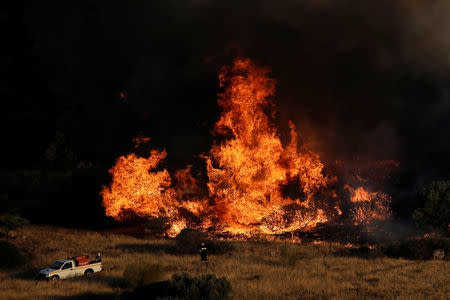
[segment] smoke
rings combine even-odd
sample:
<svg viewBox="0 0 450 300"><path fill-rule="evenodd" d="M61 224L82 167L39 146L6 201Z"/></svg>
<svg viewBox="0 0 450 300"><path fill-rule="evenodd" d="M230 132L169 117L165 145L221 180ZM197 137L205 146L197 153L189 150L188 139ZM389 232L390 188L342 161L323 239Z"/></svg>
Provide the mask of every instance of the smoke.
<svg viewBox="0 0 450 300"><path fill-rule="evenodd" d="M265 36L265 51L277 46L274 33L280 41L285 37L290 37L290 44L281 46L294 46L293 50L309 52L309 56L316 59L323 54L324 61L333 61L342 54L364 50L370 63L376 68L388 70L406 66L419 73L426 72L447 75L450 65L450 21L448 14L450 3L444 0L425 1L421 0L411 1L406 0L394 1L383 0L379 1L318 0L289 0L281 2L267 0L255 1L213 1L187 0L187 1L170 1L176 20L192 22L204 21L223 31L213 31L218 35L233 39L241 47L261 46L258 39L260 34ZM282 47L289 53L288 47ZM316 52L310 50L321 50Z"/></svg>
<svg viewBox="0 0 450 300"><path fill-rule="evenodd" d="M259 0L238 1L198 0L170 0L165 1L94 1L82 6L79 1L66 1L63 6L44 1L24 1L17 5L17 13L22 13L14 32L25 32L27 41L11 65L11 69L28 68L26 80L17 85L17 91L29 91L19 108L33 104L37 114L51 110L56 119L65 113L61 122L79 142L87 160L114 159L123 140L112 144L98 142L98 138L111 141L118 137L130 137L138 130L144 131L158 146L167 147L168 157L184 166L185 160L210 149L210 129L220 113L216 103L218 70L239 55L249 57L260 65L271 67L271 76L277 80L277 122L288 132L288 120L293 120L299 132L299 142L308 144L326 160L354 161L360 156L381 160L399 160L408 183L421 175L421 181L448 176L450 121L448 117L448 90L450 86L450 2L446 0L359 0L287 0L281 1ZM113 106L112 94L127 90L127 104ZM48 118L32 125L51 128L56 121ZM80 113L68 112L66 107L80 107ZM15 45L17 39L11 39L4 44ZM18 120L13 127L24 126ZM21 61L31 62L24 68ZM113 120L105 127L105 120ZM18 55L27 55L27 61Z"/></svg>
<svg viewBox="0 0 450 300"><path fill-rule="evenodd" d="M450 5L449 1L439 0L437 1L401 1L401 8L405 13L404 23L403 30L404 28L405 53L406 61L414 64L419 72L422 71L434 73L443 76L448 76L450 61L450 20L447 13L450 9Z"/></svg>

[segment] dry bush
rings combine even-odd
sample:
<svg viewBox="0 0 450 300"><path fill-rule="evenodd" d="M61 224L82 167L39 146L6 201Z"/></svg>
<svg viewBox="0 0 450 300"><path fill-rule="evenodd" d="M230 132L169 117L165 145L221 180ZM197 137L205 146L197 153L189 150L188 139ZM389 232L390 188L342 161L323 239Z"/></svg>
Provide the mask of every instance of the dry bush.
<svg viewBox="0 0 450 300"><path fill-rule="evenodd" d="M17 267L23 265L26 261L24 256L20 253L19 249L12 244L6 241L0 241L0 269L4 269Z"/></svg>
<svg viewBox="0 0 450 300"><path fill-rule="evenodd" d="M137 288L127 297L131 299L140 298L155 299L177 299L194 300L198 299L209 300L223 300L230 299L230 294L232 289L229 281L224 277L218 278L213 274L209 274L196 277L191 277L186 273L181 274L175 274L170 281L160 282Z"/></svg>
<svg viewBox="0 0 450 300"><path fill-rule="evenodd" d="M217 278L214 274L203 275L200 277L191 277L186 273L180 274L182 275L175 274L169 284L171 290L176 290L176 296L193 300L198 299L213 300L228 299L232 288L230 282L224 277Z"/></svg>
<svg viewBox="0 0 450 300"><path fill-rule="evenodd" d="M140 263L136 263L128 265L125 269L123 273L123 277L127 286L133 288L140 286L146 285L163 280L165 275L165 271L164 267L160 264L154 264L144 262Z"/></svg>

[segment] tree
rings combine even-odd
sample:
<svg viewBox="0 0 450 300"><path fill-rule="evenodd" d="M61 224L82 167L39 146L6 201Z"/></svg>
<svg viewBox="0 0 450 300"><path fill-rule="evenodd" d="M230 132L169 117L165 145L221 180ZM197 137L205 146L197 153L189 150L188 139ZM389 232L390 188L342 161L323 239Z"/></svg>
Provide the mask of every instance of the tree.
<svg viewBox="0 0 450 300"><path fill-rule="evenodd" d="M2 214L4 215L0 215L0 236L4 235L8 236L10 231L26 226L30 224L28 220L18 215L8 214Z"/></svg>
<svg viewBox="0 0 450 300"><path fill-rule="evenodd" d="M76 156L70 145L68 140L64 133L57 131L54 136L47 149L45 153L45 158L48 165L51 169L59 169L66 170L71 169L75 167L77 162Z"/></svg>
<svg viewBox="0 0 450 300"><path fill-rule="evenodd" d="M418 227L424 229L432 228L444 230L444 232L449 232L450 220L450 181L437 181L431 183L420 191L417 196L419 201L425 206L414 211L413 217L415 220Z"/></svg>

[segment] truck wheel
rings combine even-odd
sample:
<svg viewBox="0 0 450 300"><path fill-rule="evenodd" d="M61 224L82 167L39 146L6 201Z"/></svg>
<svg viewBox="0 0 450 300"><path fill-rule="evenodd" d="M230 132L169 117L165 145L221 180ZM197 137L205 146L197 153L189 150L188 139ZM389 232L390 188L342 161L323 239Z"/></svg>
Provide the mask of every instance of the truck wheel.
<svg viewBox="0 0 450 300"><path fill-rule="evenodd" d="M56 282L54 281L58 281L60 279L58 275L53 275L55 276L50 277L50 280Z"/></svg>
<svg viewBox="0 0 450 300"><path fill-rule="evenodd" d="M90 276L94 273L92 269L87 269L84 273L85 276Z"/></svg>

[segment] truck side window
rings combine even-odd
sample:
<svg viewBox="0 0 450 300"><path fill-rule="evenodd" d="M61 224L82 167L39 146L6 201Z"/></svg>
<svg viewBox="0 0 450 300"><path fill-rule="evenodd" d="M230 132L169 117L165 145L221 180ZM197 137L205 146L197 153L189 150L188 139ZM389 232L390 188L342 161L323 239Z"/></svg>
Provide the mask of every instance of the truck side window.
<svg viewBox="0 0 450 300"><path fill-rule="evenodd" d="M72 268L72 262L67 262L63 267L62 269L67 269Z"/></svg>

